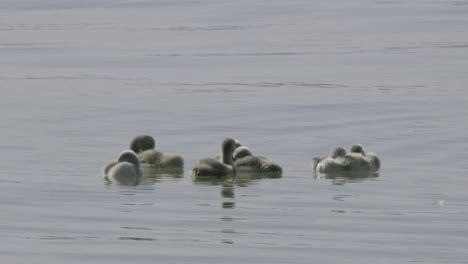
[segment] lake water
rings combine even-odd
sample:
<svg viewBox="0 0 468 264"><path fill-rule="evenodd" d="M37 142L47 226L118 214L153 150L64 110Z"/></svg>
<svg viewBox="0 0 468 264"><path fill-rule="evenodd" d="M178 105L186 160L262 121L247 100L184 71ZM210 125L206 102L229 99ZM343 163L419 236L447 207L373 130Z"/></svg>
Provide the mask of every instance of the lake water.
<svg viewBox="0 0 468 264"><path fill-rule="evenodd" d="M93 1L51 0L1 0L0 5L0 141L2 169L0 173L0 259L2 263L338 263L468 263L468 133L468 1L458 0L375 1L367 0L338 1L316 0L271 1L177 0L172 1L104 0ZM160 152L181 154L185 160L184 175L152 175L137 186L106 185L101 174L101 167L127 147L131 138L140 134L153 134ZM240 177L224 181L194 182L188 174L198 159L215 156L224 137L235 137L256 153L266 155L280 164L284 170L281 178ZM383 163L378 177L349 179L315 177L310 166L312 156L326 155L333 146L348 146L360 142L366 150L376 152Z"/></svg>

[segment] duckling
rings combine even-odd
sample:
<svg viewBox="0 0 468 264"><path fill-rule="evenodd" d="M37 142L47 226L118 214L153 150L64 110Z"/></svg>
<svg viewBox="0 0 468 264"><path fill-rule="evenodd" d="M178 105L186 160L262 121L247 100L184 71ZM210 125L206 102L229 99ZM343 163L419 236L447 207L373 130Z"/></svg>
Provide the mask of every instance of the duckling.
<svg viewBox="0 0 468 264"><path fill-rule="evenodd" d="M370 153L365 153L361 144L353 144L350 148L350 153L347 155L356 159L361 159L365 160L362 162L371 172L375 172L379 170L380 168L380 160L375 153L369 152Z"/></svg>
<svg viewBox="0 0 468 264"><path fill-rule="evenodd" d="M105 165L103 169L105 179L114 182L125 184L137 184L139 180L142 175L142 171L140 167L140 163L138 158L135 152L131 150L126 150L121 153L116 161L112 161Z"/></svg>
<svg viewBox="0 0 468 264"><path fill-rule="evenodd" d="M240 169L240 168L244 168L248 170L252 170L260 172L267 172L282 173L282 168L277 164L268 158L263 156L253 155L249 148L245 146L237 147L233 155L236 167Z"/></svg>
<svg viewBox="0 0 468 264"><path fill-rule="evenodd" d="M242 144L236 139L234 139L235 143L235 147L237 148L242 146ZM222 153L218 153L215 157L215 159L219 160L223 159L220 157L222 157Z"/></svg>
<svg viewBox="0 0 468 264"><path fill-rule="evenodd" d="M223 139L221 146L221 160L210 158L200 160L194 167L191 172L192 177L196 179L198 177L222 177L231 174L235 174L236 170L235 165L233 159L233 154L236 147L236 143L234 139L230 138Z"/></svg>
<svg viewBox="0 0 468 264"><path fill-rule="evenodd" d="M317 157L313 158L312 168L313 167L317 173L330 173L343 172L348 171L352 169L352 161L346 157L346 150L341 147L336 147L331 149L329 157L325 158Z"/></svg>
<svg viewBox="0 0 468 264"><path fill-rule="evenodd" d="M182 157L178 155L167 155L155 150L155 142L154 138L148 135L141 135L136 137L131 141L130 145L130 149L137 153L139 159L141 163L149 164L154 167L163 168L178 168L183 169L184 161Z"/></svg>

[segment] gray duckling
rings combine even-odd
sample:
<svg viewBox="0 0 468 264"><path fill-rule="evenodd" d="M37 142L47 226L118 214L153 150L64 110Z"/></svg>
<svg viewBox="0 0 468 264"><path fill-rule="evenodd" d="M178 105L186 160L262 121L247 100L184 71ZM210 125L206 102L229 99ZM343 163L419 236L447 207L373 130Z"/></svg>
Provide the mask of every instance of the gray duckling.
<svg viewBox="0 0 468 264"><path fill-rule="evenodd" d="M107 180L118 183L127 184L137 184L139 180L142 175L142 171L140 167L140 163L138 158L135 152L131 150L126 150L121 152L117 160L118 161L112 161L105 165L103 169L104 177Z"/></svg>
<svg viewBox="0 0 468 264"><path fill-rule="evenodd" d="M234 139L230 138L223 139L221 146L221 155L220 160L213 158L208 158L200 160L193 168L191 172L191 176L195 179L199 177L222 177L231 174L235 174L236 170L235 165L233 159L233 154L236 147L236 143Z"/></svg>
<svg viewBox="0 0 468 264"><path fill-rule="evenodd" d="M251 171L266 172L282 173L282 168L272 160L266 157L257 155L253 155L249 148L245 146L242 146L235 149L233 156L235 165L239 169L244 168Z"/></svg>
<svg viewBox="0 0 468 264"><path fill-rule="evenodd" d="M168 155L161 152L155 150L155 142L154 138L148 135L141 135L136 137L131 141L130 145L130 149L134 151L138 156L141 163L148 164L154 167L163 168L178 168L183 169L184 161L182 157L178 155Z"/></svg>

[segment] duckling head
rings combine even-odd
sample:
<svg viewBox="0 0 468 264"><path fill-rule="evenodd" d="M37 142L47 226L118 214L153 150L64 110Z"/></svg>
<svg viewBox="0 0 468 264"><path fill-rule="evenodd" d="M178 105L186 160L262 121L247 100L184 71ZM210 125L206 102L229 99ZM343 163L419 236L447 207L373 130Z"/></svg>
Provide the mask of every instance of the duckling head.
<svg viewBox="0 0 468 264"><path fill-rule="evenodd" d="M353 144L350 148L350 152L353 153L361 153L359 154L365 155L365 153L361 144Z"/></svg>
<svg viewBox="0 0 468 264"><path fill-rule="evenodd" d="M135 152L131 150L125 150L119 155L118 162L128 162L133 164L137 166L140 166L140 163L138 158Z"/></svg>
<svg viewBox="0 0 468 264"><path fill-rule="evenodd" d="M132 140L130 144L130 149L137 153L144 152L142 151L153 149L155 148L155 141L153 137L149 135L139 135Z"/></svg>
<svg viewBox="0 0 468 264"><path fill-rule="evenodd" d="M330 156L331 158L344 157L346 154L346 150L344 148L340 147L337 147L333 148L330 152Z"/></svg>

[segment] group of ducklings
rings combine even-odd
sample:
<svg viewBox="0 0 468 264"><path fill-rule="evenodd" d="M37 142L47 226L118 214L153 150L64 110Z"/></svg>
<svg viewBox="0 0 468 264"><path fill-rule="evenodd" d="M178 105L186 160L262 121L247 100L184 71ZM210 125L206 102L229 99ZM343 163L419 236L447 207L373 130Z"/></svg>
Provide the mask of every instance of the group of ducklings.
<svg viewBox="0 0 468 264"><path fill-rule="evenodd" d="M345 149L341 147L332 148L328 157L314 157L312 160L312 169L318 174L354 173L376 173L380 168L380 160L375 153L365 153L361 144L354 144L350 147L350 151L348 154Z"/></svg>
<svg viewBox="0 0 468 264"><path fill-rule="evenodd" d="M131 142L128 150L123 151L117 159L106 164L103 169L104 179L114 182L129 184L136 184L143 173L141 165L144 164L150 167L160 169L183 170L184 162L183 158L178 155L168 155L156 150L154 138L148 135L141 135L134 138ZM221 153L213 158L206 158L198 161L191 171L191 175L194 179L216 177L221 177L235 174L240 171L266 173L273 173L281 175L283 169L272 160L266 157L252 154L251 150L233 138L225 138L221 145ZM351 146L349 154L344 148L338 147L332 149L329 157L314 157L312 161L312 169L318 174L357 172L375 172L379 170L380 166L380 159L373 153L365 153L361 145L356 144Z"/></svg>

